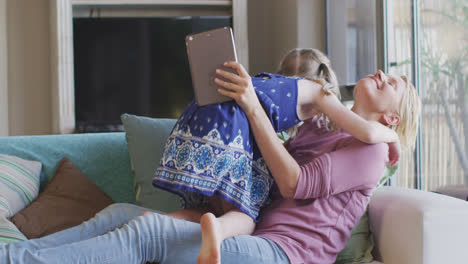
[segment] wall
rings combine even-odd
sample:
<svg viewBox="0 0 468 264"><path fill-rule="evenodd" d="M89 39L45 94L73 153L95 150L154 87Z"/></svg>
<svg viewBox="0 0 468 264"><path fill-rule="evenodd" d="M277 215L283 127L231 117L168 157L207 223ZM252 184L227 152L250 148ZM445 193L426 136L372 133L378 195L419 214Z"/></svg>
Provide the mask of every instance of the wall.
<svg viewBox="0 0 468 264"><path fill-rule="evenodd" d="M257 0L255 1L249 1L248 21L249 25L249 53L250 73L255 74L261 72L275 72L282 56L290 49L297 46L297 0L284 1L282 0Z"/></svg>
<svg viewBox="0 0 468 264"><path fill-rule="evenodd" d="M269 56L271 58L270 67L272 67L272 71L276 71L281 59L289 50L298 46L298 7L298 0L291 1L275 0L272 1L273 7L271 14L270 30L273 30L270 34L271 38L270 45L271 48Z"/></svg>
<svg viewBox="0 0 468 264"><path fill-rule="evenodd" d="M48 134L51 130L50 71L49 60L49 0L7 0L8 64L8 74L9 120L9 127L10 135L21 135Z"/></svg>
<svg viewBox="0 0 468 264"><path fill-rule="evenodd" d="M320 50L326 54L326 23L325 0L299 0L297 8L298 12L298 47L305 48L315 48Z"/></svg>
<svg viewBox="0 0 468 264"><path fill-rule="evenodd" d="M0 135L5 135L5 112L8 112L9 126L9 135L21 135L50 134L52 130L51 81L49 42L50 37L49 14L49 0L0 0L0 81L0 111ZM325 17L324 0L252 0L248 2L249 38L249 59L250 73L257 73L263 71L275 72L282 56L290 49L296 47L314 47L325 51ZM2 78L2 67L5 63L6 58L1 56L2 48L2 32L1 26L2 3L5 11L5 2L7 13L8 74L6 78ZM1 100L8 93L8 111L2 111L6 106ZM8 78L8 90L4 87Z"/></svg>
<svg viewBox="0 0 468 264"><path fill-rule="evenodd" d="M7 64L7 32L6 25L7 21L6 16L6 0L0 0L0 136L9 136L8 100L8 95Z"/></svg>
<svg viewBox="0 0 468 264"><path fill-rule="evenodd" d="M269 71L268 68L269 61L268 52L265 52L268 48L267 42L269 44L271 31L269 27L267 26L269 22L269 14L272 9L270 5L265 5L266 1L264 0L256 0L254 1L248 1L248 19L249 29L248 33L249 45L249 70L251 74L263 71Z"/></svg>
<svg viewBox="0 0 468 264"><path fill-rule="evenodd" d="M330 28L333 28L333 34L330 34L329 38L331 43L330 48L330 54L334 54L334 56L330 56L330 59L338 78L340 84L346 84L346 80L348 80L348 61L349 57L347 54L347 36L346 32L347 26L347 3L343 3L340 1L330 1L329 4L331 16L329 16L334 18L330 23Z"/></svg>
<svg viewBox="0 0 468 264"><path fill-rule="evenodd" d="M256 0L254 1L249 1L249 47L250 73L253 74L264 71L271 72L275 72L281 59L288 50L298 47L305 48L317 48L324 52L326 51L326 33L325 10L325 0Z"/></svg>

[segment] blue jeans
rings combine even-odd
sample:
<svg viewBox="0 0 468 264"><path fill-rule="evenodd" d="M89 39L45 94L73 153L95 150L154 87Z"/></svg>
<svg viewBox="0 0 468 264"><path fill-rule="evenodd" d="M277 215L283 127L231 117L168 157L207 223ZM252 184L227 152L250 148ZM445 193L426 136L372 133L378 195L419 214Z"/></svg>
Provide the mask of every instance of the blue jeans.
<svg viewBox="0 0 468 264"><path fill-rule="evenodd" d="M150 262L169 263L195 263L201 246L201 233L199 224L177 219L156 213L138 216L148 209L129 204L114 204L99 212L95 217L80 225L42 238L8 244L0 247L0 263L25 263L29 264L38 263L84 263L88 264L97 263L121 263L125 264ZM223 241L221 249L222 264L235 263L290 263L282 249L270 240L253 236L244 235L231 238Z"/></svg>

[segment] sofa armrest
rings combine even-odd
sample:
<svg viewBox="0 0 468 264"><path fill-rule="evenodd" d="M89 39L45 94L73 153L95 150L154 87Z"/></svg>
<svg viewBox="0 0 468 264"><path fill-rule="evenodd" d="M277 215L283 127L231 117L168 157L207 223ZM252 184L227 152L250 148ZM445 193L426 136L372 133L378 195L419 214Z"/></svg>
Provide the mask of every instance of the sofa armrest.
<svg viewBox="0 0 468 264"><path fill-rule="evenodd" d="M372 196L369 206L369 218L371 231L373 232L375 243L374 255L376 259L388 264L399 263L423 264L442 263L465 263L468 259L468 251L465 246L468 239L468 202L447 196L418 190L394 187L386 187L376 190Z"/></svg>

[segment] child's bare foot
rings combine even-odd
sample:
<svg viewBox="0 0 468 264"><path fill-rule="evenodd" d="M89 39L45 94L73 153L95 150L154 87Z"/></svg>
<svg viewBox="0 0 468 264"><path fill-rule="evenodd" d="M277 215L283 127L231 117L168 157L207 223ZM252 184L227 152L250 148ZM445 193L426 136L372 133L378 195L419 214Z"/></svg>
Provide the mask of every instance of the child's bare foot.
<svg viewBox="0 0 468 264"><path fill-rule="evenodd" d="M142 213L138 216L143 216L144 215L154 213L151 211L146 211Z"/></svg>
<svg viewBox="0 0 468 264"><path fill-rule="evenodd" d="M202 245L199 254L197 258L197 264L221 264L221 259L220 248L222 240L220 225L217 219L213 213L207 213L201 216L200 222L202 235Z"/></svg>

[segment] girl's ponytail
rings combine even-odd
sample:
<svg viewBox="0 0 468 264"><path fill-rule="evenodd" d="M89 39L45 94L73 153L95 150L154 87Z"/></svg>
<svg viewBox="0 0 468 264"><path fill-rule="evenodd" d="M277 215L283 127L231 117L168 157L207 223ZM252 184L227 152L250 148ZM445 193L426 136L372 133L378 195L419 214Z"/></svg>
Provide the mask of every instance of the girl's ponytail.
<svg viewBox="0 0 468 264"><path fill-rule="evenodd" d="M319 78L320 78L326 81L326 84L322 84L322 86L327 95L328 94L331 93L330 92L334 94L341 100L341 93L339 92L339 88L337 78L335 74L326 63L321 63L319 66Z"/></svg>

